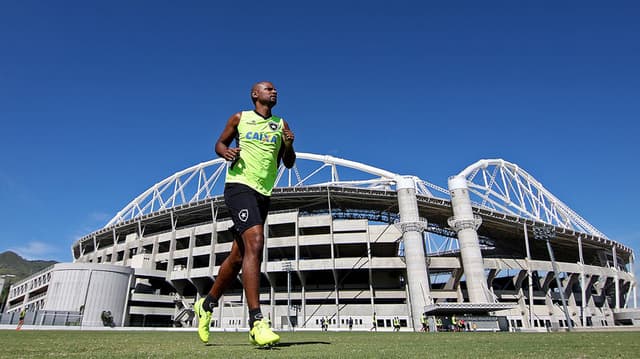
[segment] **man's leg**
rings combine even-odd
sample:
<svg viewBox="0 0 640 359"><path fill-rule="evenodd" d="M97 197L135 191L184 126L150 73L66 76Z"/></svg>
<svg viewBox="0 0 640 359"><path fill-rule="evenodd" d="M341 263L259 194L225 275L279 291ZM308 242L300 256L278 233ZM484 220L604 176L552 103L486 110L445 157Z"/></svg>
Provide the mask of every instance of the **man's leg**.
<svg viewBox="0 0 640 359"><path fill-rule="evenodd" d="M229 256L224 260L220 267L218 274L210 291L208 294L217 301L233 282L242 268L243 264L243 257L244 247L241 241L234 240Z"/></svg>
<svg viewBox="0 0 640 359"><path fill-rule="evenodd" d="M245 245L244 257L242 263L242 279L247 301L248 309L260 309L259 297L260 281L260 267L262 260L264 241L263 225L255 225L245 231L242 235L243 241Z"/></svg>
<svg viewBox="0 0 640 359"><path fill-rule="evenodd" d="M220 297L237 276L242 266L243 257L242 253L244 248L241 241L235 240L232 245L231 251L229 255L223 262L220 267L219 272L210 291L206 297L199 300L195 303L194 308L195 313L198 317L198 335L202 342L208 343L209 337L211 316L214 307L217 306L217 302Z"/></svg>
<svg viewBox="0 0 640 359"><path fill-rule="evenodd" d="M263 225L255 225L246 230L242 235L245 249L242 265L242 279L249 312L250 341L255 344L262 345L268 345L277 343L280 337L272 331L267 320L263 318L260 307L259 297L260 283L260 267L262 260L264 241L264 229Z"/></svg>

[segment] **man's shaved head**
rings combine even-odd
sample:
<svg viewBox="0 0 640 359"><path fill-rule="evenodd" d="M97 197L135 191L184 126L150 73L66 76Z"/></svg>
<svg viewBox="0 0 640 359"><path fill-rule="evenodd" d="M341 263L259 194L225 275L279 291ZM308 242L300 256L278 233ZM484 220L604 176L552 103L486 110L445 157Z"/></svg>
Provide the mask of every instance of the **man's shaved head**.
<svg viewBox="0 0 640 359"><path fill-rule="evenodd" d="M254 105L257 100L257 91L262 88L268 86L273 87L272 83L268 81L259 81L261 82L257 82L252 86L250 95L253 103L254 103Z"/></svg>
<svg viewBox="0 0 640 359"><path fill-rule="evenodd" d="M261 81L256 83L252 86L251 93L250 93L252 101L255 105L258 100L262 102L266 100L270 100L272 102L271 106L275 105L277 101L277 91L274 86L272 82L268 81ZM275 96L272 98L269 96Z"/></svg>

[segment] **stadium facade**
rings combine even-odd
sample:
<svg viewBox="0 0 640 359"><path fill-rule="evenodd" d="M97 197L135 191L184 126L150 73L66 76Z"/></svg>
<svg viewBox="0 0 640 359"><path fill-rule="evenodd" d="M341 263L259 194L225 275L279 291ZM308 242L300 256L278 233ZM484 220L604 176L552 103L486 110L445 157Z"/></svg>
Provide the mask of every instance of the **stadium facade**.
<svg viewBox="0 0 640 359"><path fill-rule="evenodd" d="M413 176L400 175L364 164L330 156L300 153L294 169L280 169L265 232L260 298L262 307L277 328L319 328L322 318L328 318L331 328L346 328L349 317L354 320L354 329L371 329L374 312L380 329L390 327L392 318L398 316L403 327L419 330L422 312L433 318L463 317L480 329L500 329L598 327L639 324L632 250L623 244L610 239L543 187L535 178L516 165L503 160L480 160L448 179L448 189ZM232 224L221 195L227 163L218 158L186 169L153 185L123 208L106 226L77 240L72 247L74 263L57 265L11 286L7 307L8 313L17 313L23 306L29 309L35 324L39 312L80 314L82 325L101 325L100 313L111 311L116 326L194 326L192 304L209 290L233 242L228 229ZM212 320L212 327L226 330L246 327L247 312L240 277L221 300Z"/></svg>

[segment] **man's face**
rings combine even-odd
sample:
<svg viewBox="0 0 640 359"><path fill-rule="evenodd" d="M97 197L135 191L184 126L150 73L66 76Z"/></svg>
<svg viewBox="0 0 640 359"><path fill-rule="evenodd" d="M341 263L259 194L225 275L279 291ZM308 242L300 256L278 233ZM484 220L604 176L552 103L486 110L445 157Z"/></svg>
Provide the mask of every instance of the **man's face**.
<svg viewBox="0 0 640 359"><path fill-rule="evenodd" d="M254 87L253 92L257 102L268 105L273 106L277 103L277 91L273 84L269 82L263 82L259 83Z"/></svg>

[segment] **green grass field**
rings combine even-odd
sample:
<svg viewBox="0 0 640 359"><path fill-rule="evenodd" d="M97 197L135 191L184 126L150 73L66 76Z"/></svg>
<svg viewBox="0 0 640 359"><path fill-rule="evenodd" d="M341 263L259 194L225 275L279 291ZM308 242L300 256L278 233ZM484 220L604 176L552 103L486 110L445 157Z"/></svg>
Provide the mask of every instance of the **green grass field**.
<svg viewBox="0 0 640 359"><path fill-rule="evenodd" d="M599 358L640 358L640 332L598 333L429 333L309 332L281 332L281 343L273 349L259 349L249 345L246 333L212 333L212 343L206 346L199 342L195 333L182 332L66 331L0 330L0 358L228 358L348 358L352 359L369 358Z"/></svg>

